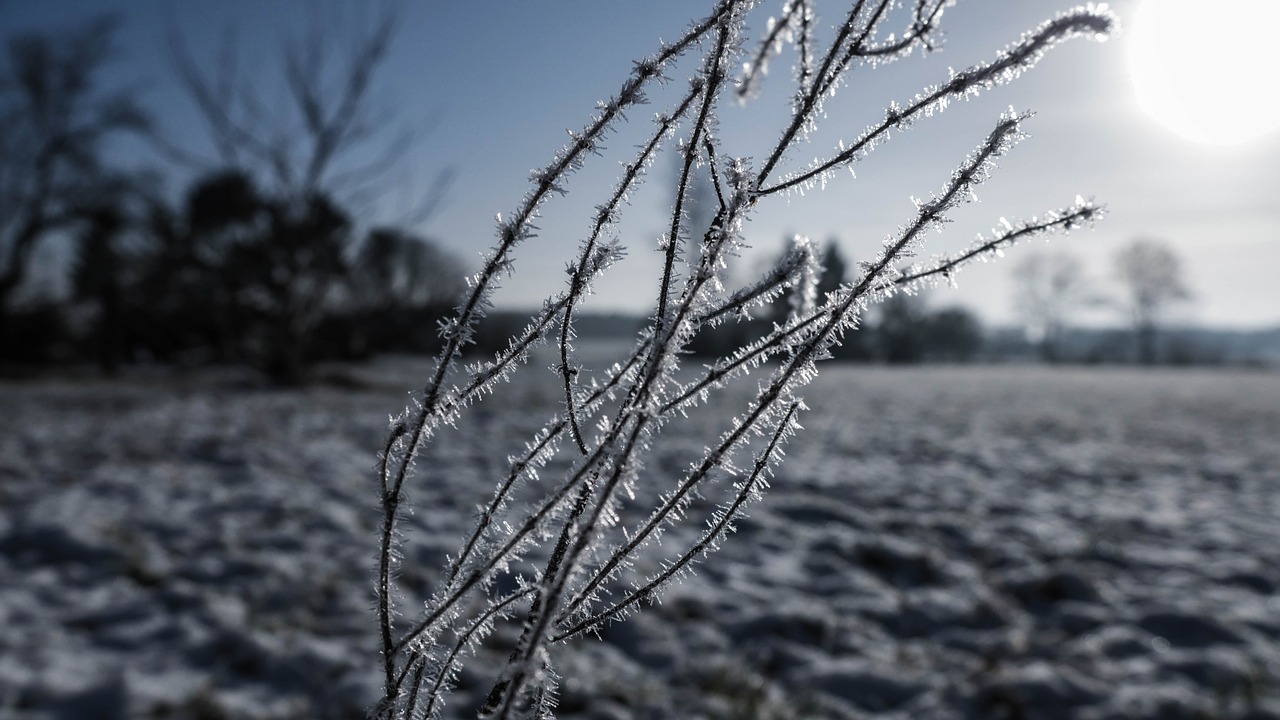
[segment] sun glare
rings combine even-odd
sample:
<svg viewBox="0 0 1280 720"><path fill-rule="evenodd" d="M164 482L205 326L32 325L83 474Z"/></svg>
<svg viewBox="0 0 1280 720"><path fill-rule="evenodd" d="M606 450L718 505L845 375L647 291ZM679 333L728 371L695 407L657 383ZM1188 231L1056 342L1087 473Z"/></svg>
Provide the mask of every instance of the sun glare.
<svg viewBox="0 0 1280 720"><path fill-rule="evenodd" d="M1128 28L1129 62L1138 102L1146 112L1184 138L1211 145L1237 145L1257 138L1280 126L1280 98L1275 80L1280 69L1280 0L1142 0Z"/></svg>

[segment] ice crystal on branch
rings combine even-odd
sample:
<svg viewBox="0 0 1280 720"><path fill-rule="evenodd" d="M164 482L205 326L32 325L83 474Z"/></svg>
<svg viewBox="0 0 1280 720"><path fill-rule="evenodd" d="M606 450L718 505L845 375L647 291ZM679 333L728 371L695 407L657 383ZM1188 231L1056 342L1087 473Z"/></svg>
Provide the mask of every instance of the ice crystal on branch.
<svg viewBox="0 0 1280 720"><path fill-rule="evenodd" d="M1081 197L1069 207L1026 221L1006 221L959 254L921 261L929 232L943 230L954 207L971 200L999 158L1021 138L1025 113L1006 112L937 192L915 202L915 210L851 282L818 297L819 263L814 245L801 236L775 265L744 286L732 287L748 221L790 192L819 188L836 169L850 169L894 135L900 143L916 122L945 110L950 103L1012 81L1064 39L1105 36L1116 24L1104 5L1084 7L1054 17L981 64L956 72L886 108L881 120L803 168L789 163L825 117L823 105L854 72L876 71L916 50L936 50L946 0L913 0L906 24L891 29L892 0L854 0L824 45L814 31L819 0L786 0L756 38L744 35L757 1L721 0L680 38L634 64L631 74L545 166L531 173L529 191L512 212L497 219L496 242L467 286L471 292L439 330L445 342L434 371L411 406L394 422L380 458L381 531L376 591L385 697L374 713L381 718L438 717L459 671L479 642L501 624L513 626L520 636L480 710L486 718L550 717L556 698L555 643L594 632L637 611L723 542L745 507L764 492L805 407L800 393L870 306L898 292L913 292L925 283L952 281L960 268L1037 234L1071 231L1099 219L1102 209ZM531 350L553 341L563 403L507 463L421 609L400 608L398 540L416 454L504 383L526 372ZM502 278L519 271L519 249L538 243L536 221L545 206L569 191L569 177L606 151L609 136L636 105L653 102L679 57L699 51L690 79L667 94L676 97L654 114L651 130L590 211L575 255L565 258L566 281L492 359L461 363ZM655 242L663 263L648 321L625 358L605 370L590 371L575 356L575 317L599 281L627 260L622 231L626 205L664 149L680 161L668 219ZM792 104L771 146L733 148L717 132L719 110L730 101L746 101L766 78L767 63L789 49L795 57ZM645 464L653 449L682 432L694 406L721 405L730 387L754 388L705 439L702 456L676 477ZM683 363L700 332L762 311L785 293L788 311L762 334L746 338L698 370ZM694 168L711 170L713 216L704 227L691 228L688 216ZM674 528L694 528L676 535L684 542L656 542Z"/></svg>

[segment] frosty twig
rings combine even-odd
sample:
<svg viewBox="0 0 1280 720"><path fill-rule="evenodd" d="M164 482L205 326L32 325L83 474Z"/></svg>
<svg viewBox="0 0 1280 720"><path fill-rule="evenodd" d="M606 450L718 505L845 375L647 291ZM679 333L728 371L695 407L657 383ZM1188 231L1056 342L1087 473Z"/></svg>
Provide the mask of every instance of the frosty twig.
<svg viewBox="0 0 1280 720"><path fill-rule="evenodd" d="M807 168L787 169L787 158L823 117L822 105L853 68L879 66L919 48L930 50L947 0L915 0L901 35L888 35L880 28L892 15L892 0L854 0L821 53L814 32L816 0L788 0L753 50L744 49L745 19L759 4L752 0L719 0L710 14L652 58L639 62L615 98L600 104L596 114L547 167L532 174L532 189L512 215L498 221L498 242L471 281L471 293L441 329L446 345L414 405L393 423L379 466L382 519L376 588L386 692L375 713L381 718L436 717L468 652L499 623L520 624L520 637L480 711L488 718L546 717L553 711L556 681L552 646L632 613L721 543L745 505L762 493L804 406L799 393L845 333L855 331L864 309L889 295L950 276L963 265L1038 233L1071 230L1098 218L1102 210L1085 200L1039 219L1010 224L958 254L912 265L927 230L940 227L949 211L970 198L998 158L1021 137L1025 114L1007 113L935 195L917 204L914 216L888 239L854 282L817 298L819 265L813 245L801 237L775 266L744 287L726 287L727 270L744 246L743 223L789 189L815 184L834 168L856 163L889 135L961 98L1012 79L1061 39L1105 34L1115 20L1102 8L1077 9L1050 20L995 57L921 92L905 106L891 105L878 124ZM406 484L421 446L525 365L532 349L554 339L558 358L555 371L563 396L563 412L551 416L510 462L419 613L396 625L396 540ZM544 205L565 191L567 178L603 147L607 131L625 120L624 111L649 100L645 90L695 47L703 54L686 88L664 109L590 219L590 230L570 263L567 287L549 297L502 353L459 372L459 360L503 275L513 271L516 250L533 236L533 222ZM625 259L620 241L606 237L621 220L621 210L671 136L679 134L680 167L659 245L662 270L650 319L625 359L603 372L589 373L574 361L575 315L600 277ZM717 133L719 109L729 95L746 98L764 76L765 64L788 43L797 56L791 111L772 146L729 148ZM644 460L686 412L765 367L766 378L688 470L671 479L645 472ZM790 312L770 329L721 355L699 374L678 376L688 345L699 332L758 310L791 290ZM668 553L660 569L637 581L629 572L667 529L703 522L706 527ZM716 207L709 228L692 229L686 216L693 170L709 166ZM693 497L719 497L708 517L696 517ZM741 66L746 72L735 90L729 72ZM734 462L742 454L752 458L745 470ZM542 475L554 458L560 471ZM757 170L746 157L765 158Z"/></svg>

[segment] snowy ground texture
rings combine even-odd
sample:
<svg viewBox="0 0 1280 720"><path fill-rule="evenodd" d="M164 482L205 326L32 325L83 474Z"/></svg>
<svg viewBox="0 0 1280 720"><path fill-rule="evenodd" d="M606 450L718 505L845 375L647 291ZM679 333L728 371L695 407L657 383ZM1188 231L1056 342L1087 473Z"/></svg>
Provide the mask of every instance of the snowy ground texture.
<svg viewBox="0 0 1280 720"><path fill-rule="evenodd" d="M831 366L805 396L813 407L771 490L722 550L654 608L560 651L561 718L1280 718L1280 378L1274 373L986 368L893 369ZM142 377L121 381L28 381L0 387L0 718L359 718L379 691L371 582L376 538L374 452L423 365L399 359L347 372L354 381L290 393L252 389L225 377ZM410 585L429 588L499 466L493 439L523 440L532 412L555 406L555 382L514 388L422 461L404 573ZM449 708L459 714L479 700L493 678L468 671ZM684 464L675 446L672 458L649 463L654 472Z"/></svg>

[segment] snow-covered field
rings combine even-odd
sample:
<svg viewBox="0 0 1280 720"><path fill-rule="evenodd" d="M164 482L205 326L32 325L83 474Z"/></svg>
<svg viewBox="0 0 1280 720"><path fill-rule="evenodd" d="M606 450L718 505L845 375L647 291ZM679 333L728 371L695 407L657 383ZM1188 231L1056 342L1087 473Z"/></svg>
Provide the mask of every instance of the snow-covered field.
<svg viewBox="0 0 1280 720"><path fill-rule="evenodd" d="M655 606L603 634L561 648L562 718L1280 718L1280 377L1273 373L978 367L897 369L830 366L805 395L812 407L770 492L721 551ZM399 358L345 372L351 381L291 392L246 388L225 375L0 383L0 718L360 718L379 690L371 587L377 524L374 453L425 364ZM523 384L481 410L420 462L404 572L409 588L429 589L477 503L488 497L502 458L557 400L554 378ZM479 700L493 678L467 671L450 707L457 712ZM659 474L706 438L682 439L648 465ZM501 660L496 647L480 663Z"/></svg>

